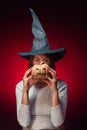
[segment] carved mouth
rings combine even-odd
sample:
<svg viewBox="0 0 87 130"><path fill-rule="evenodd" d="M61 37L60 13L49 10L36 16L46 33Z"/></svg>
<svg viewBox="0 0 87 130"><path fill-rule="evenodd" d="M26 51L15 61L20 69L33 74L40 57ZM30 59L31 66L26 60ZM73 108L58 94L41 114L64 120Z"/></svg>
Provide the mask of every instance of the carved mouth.
<svg viewBox="0 0 87 130"><path fill-rule="evenodd" d="M43 68L40 72L40 69L38 68L36 68L36 76L38 77L42 77L46 76L46 68Z"/></svg>

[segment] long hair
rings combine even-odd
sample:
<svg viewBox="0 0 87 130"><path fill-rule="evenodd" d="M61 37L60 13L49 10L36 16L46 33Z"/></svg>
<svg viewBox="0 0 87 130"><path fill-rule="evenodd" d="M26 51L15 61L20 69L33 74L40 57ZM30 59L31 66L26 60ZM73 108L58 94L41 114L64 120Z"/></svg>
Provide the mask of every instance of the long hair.
<svg viewBox="0 0 87 130"><path fill-rule="evenodd" d="M50 66L49 64L50 68L51 68L55 70L55 64L53 56L49 54L43 54L50 58ZM28 68L29 68L33 66L33 62L34 56L33 55L31 56L30 57Z"/></svg>

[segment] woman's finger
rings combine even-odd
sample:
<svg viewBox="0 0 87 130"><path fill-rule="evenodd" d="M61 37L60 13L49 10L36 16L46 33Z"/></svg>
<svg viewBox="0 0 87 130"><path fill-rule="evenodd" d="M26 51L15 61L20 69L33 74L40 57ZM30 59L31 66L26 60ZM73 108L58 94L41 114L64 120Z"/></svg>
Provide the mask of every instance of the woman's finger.
<svg viewBox="0 0 87 130"><path fill-rule="evenodd" d="M39 80L35 79L35 80L31 78L29 81L31 82L29 82L30 86L31 86L37 82Z"/></svg>
<svg viewBox="0 0 87 130"><path fill-rule="evenodd" d="M46 79L49 81L53 80L51 78L47 76Z"/></svg>
<svg viewBox="0 0 87 130"><path fill-rule="evenodd" d="M50 70L54 73L56 73L56 71L51 68L48 69Z"/></svg>
<svg viewBox="0 0 87 130"><path fill-rule="evenodd" d="M32 80L32 75L31 75L26 79L31 80Z"/></svg>
<svg viewBox="0 0 87 130"><path fill-rule="evenodd" d="M49 83L49 80L45 79L43 79L41 80L47 84Z"/></svg>
<svg viewBox="0 0 87 130"><path fill-rule="evenodd" d="M31 71L32 71L30 67L25 73L24 76L24 78L27 78Z"/></svg>
<svg viewBox="0 0 87 130"><path fill-rule="evenodd" d="M56 78L56 73L53 71L49 69L49 72L52 76L52 78Z"/></svg>

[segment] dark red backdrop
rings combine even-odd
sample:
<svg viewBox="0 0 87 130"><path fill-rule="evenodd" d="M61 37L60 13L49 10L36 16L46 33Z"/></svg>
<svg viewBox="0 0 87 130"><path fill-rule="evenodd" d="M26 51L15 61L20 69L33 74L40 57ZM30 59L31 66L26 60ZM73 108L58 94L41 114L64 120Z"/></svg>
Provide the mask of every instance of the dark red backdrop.
<svg viewBox="0 0 87 130"><path fill-rule="evenodd" d="M86 81L87 75L87 68L86 70L87 65L86 61L87 41L86 35L87 29L85 15L86 17L86 8L81 8L77 0L76 3L69 3L67 2L66 4L61 2L57 4L58 3L50 3L50 6L48 0L47 3L44 0L43 4L39 1L38 0L37 4L33 1L31 2L23 1L10 3L12 2L10 1L6 2L8 1L1 2L1 11L0 15L1 17L0 26L1 24L0 31L0 60L1 58L0 67L0 110L1 114L0 115L1 119L0 120L1 124L0 129L3 130L6 128L9 130L13 129L20 130L21 128L18 124L17 120L16 119L16 109L15 88L16 84L21 80L26 69L27 69L28 63L26 60L21 58L18 54L18 52L23 51L30 51L32 44L33 37L32 34L31 30L32 18L30 14L27 9L28 7L32 7L35 11L43 25L48 37L51 47L54 49L62 47L66 47L67 49L65 57L63 59L56 63L56 66L58 77L65 80L68 84L68 102L66 118L65 125L66 123L66 129L72 130L75 129L82 130L86 127L87 109L87 102L86 104L87 96L87 79ZM70 4L69 6L67 5Z"/></svg>

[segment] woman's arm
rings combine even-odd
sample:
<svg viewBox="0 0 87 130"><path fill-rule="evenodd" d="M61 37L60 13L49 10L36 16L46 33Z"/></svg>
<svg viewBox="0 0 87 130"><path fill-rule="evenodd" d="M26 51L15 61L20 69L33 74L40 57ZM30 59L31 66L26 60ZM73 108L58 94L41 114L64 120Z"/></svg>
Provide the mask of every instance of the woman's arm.
<svg viewBox="0 0 87 130"><path fill-rule="evenodd" d="M67 101L67 84L63 81L60 82L60 80L58 80L56 75L56 71L51 68L49 68L49 72L51 75L51 77L47 76L47 79L42 80L46 83L47 83L51 90L52 97L51 102L52 100L51 109L51 121L54 127L58 127L62 125L64 121L65 117L65 113Z"/></svg>
<svg viewBox="0 0 87 130"><path fill-rule="evenodd" d="M28 127L31 121L30 104L29 106L28 92L26 95L23 91L23 81L19 82L16 86L16 95L17 109L17 119L20 125L24 127Z"/></svg>
<svg viewBox="0 0 87 130"><path fill-rule="evenodd" d="M57 87L58 91L56 95L55 97L54 95L54 98L52 100L51 115L51 120L52 124L56 127L60 127L63 123L65 119L66 108L67 104L67 85L64 81L60 80L59 80L57 84Z"/></svg>
<svg viewBox="0 0 87 130"><path fill-rule="evenodd" d="M29 103L29 101L28 92L22 91L22 99L21 104L28 105Z"/></svg>
<svg viewBox="0 0 87 130"><path fill-rule="evenodd" d="M52 100L51 98L52 104L51 102L52 106L52 107L56 106L60 104L59 99L58 92L56 88L55 92L52 93Z"/></svg>
<svg viewBox="0 0 87 130"><path fill-rule="evenodd" d="M31 121L31 116L29 102L29 97L28 93L30 88L30 84L31 85L29 81L31 77L31 69L32 68L28 69L25 73L23 77L23 80L21 84L19 84L21 83L17 84L16 88L16 92L17 104L17 118L20 125L24 127L28 127ZM22 90L22 91L19 90L23 89Z"/></svg>
<svg viewBox="0 0 87 130"><path fill-rule="evenodd" d="M29 68L25 73L23 77L23 81L21 83L17 84L16 88L16 92L17 106L17 118L20 125L24 127L28 127L31 121L31 114L30 110L29 97L29 91L32 85L37 82L37 80L33 80L31 74L31 68Z"/></svg>

